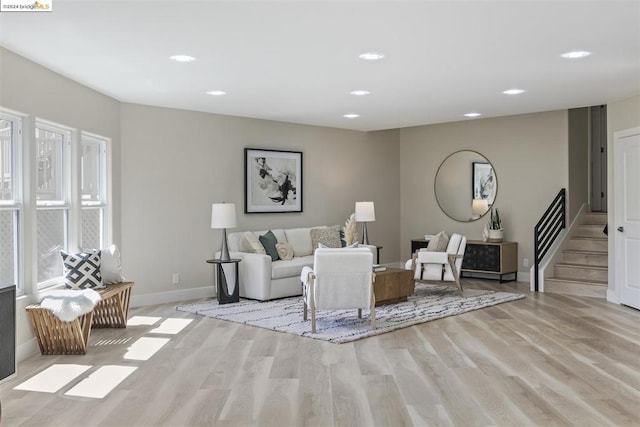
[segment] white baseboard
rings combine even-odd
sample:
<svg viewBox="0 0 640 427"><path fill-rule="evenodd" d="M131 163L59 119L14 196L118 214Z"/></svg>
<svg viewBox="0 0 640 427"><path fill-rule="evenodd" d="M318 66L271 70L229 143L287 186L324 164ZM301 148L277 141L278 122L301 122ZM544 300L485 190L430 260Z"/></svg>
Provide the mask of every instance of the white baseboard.
<svg viewBox="0 0 640 427"><path fill-rule="evenodd" d="M520 270L517 274L517 281L519 282L530 283L531 278L530 276L530 272L524 271L526 272L520 272Z"/></svg>
<svg viewBox="0 0 640 427"><path fill-rule="evenodd" d="M23 343L18 345L16 349L16 361L19 363L36 354L39 354L40 350L37 342L35 337L34 337Z"/></svg>
<svg viewBox="0 0 640 427"><path fill-rule="evenodd" d="M607 301L610 302L617 304L620 304L618 292L614 291L616 290L607 289Z"/></svg>
<svg viewBox="0 0 640 427"><path fill-rule="evenodd" d="M149 294L131 295L130 306L135 307L168 303L177 302L188 300L204 298L209 298L215 296L214 286L209 285L204 287L162 292Z"/></svg>

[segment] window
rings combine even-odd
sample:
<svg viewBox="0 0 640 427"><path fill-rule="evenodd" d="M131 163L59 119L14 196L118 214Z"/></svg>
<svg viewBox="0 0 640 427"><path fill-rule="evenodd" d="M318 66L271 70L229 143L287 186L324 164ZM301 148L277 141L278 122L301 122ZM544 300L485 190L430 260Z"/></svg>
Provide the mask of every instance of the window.
<svg viewBox="0 0 640 427"><path fill-rule="evenodd" d="M35 131L37 222L37 281L40 287L53 284L52 280L62 276L62 264L60 260L60 250L67 250L69 246L69 231L70 197L69 185L70 169L70 132L64 129L38 122Z"/></svg>
<svg viewBox="0 0 640 427"><path fill-rule="evenodd" d="M60 250L74 252L81 249L102 248L111 244L110 159L111 140L25 115L0 108L0 283L16 283L19 295L31 293L37 289L62 283L62 266Z"/></svg>
<svg viewBox="0 0 640 427"><path fill-rule="evenodd" d="M100 248L105 247L106 190L106 151L107 141L103 139L82 133L80 148L80 176L81 198L81 248Z"/></svg>
<svg viewBox="0 0 640 427"><path fill-rule="evenodd" d="M22 289L22 281L20 265L21 261L20 223L22 206L21 205L20 169L21 119L5 114L0 114L0 283L12 283L17 285L18 289Z"/></svg>

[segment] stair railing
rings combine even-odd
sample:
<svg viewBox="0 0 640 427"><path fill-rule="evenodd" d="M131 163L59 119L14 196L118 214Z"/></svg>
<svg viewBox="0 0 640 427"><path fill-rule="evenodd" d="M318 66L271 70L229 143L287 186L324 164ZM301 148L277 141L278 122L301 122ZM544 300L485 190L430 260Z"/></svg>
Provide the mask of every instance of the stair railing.
<svg viewBox="0 0 640 427"><path fill-rule="evenodd" d="M534 228L534 256L535 262L534 281L534 290L538 293L539 281L539 265L560 233L566 226L566 189L562 188L546 210Z"/></svg>

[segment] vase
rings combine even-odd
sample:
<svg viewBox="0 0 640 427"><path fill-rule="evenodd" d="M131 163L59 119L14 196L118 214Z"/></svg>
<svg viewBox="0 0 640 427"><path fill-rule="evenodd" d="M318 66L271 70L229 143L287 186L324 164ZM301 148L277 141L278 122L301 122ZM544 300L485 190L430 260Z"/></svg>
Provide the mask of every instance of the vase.
<svg viewBox="0 0 640 427"><path fill-rule="evenodd" d="M489 242L493 242L497 243L503 241L504 235L503 229L489 229L488 240Z"/></svg>

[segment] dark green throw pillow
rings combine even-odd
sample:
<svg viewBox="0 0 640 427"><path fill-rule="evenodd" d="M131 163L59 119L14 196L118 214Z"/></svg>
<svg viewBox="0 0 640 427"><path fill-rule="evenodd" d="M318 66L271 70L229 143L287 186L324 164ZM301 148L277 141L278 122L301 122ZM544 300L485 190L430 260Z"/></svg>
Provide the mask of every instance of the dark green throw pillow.
<svg viewBox="0 0 640 427"><path fill-rule="evenodd" d="M276 245L278 242L275 236L272 232L273 231L269 231L262 236L258 236L260 241L264 247L266 252L272 259L272 261L280 260L277 250Z"/></svg>

